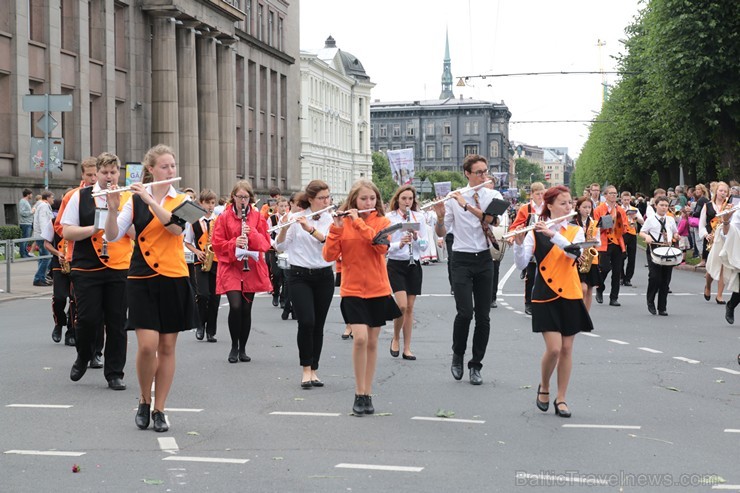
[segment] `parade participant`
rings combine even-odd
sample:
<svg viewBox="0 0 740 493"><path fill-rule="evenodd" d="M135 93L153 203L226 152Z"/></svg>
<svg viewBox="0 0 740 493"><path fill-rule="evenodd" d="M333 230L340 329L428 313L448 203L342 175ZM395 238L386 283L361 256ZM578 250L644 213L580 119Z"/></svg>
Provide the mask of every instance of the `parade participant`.
<svg viewBox="0 0 740 493"><path fill-rule="evenodd" d="M218 259L213 250L211 243L216 217L213 213L218 196L211 189L205 189L200 192L199 201L202 208L206 210L206 214L202 217L187 230L185 236L185 245L196 257L194 264L194 269L196 281L196 299L199 316L199 323L196 329L196 340L203 340L205 335L208 342L216 343L217 320L221 297L216 292L216 283L218 268Z"/></svg>
<svg viewBox="0 0 740 493"><path fill-rule="evenodd" d="M601 277L601 285L597 287L595 299L600 305L603 301L603 295L606 279L611 271L611 285L609 306L621 306L618 300L620 287L620 282L626 248L623 236L628 221L626 211L617 203L617 191L614 186L610 185L605 188L605 195L606 201L594 209L593 217L600 229L601 237L601 244L597 249L599 253L599 266Z"/></svg>
<svg viewBox="0 0 740 493"><path fill-rule="evenodd" d="M65 345L74 347L76 343L74 325L76 310L71 290L70 273L70 265L66 255L68 251L68 242L55 233L52 221L41 230L45 248L53 255L50 266L53 280L52 311L55 324L52 333L52 340L56 343L61 342L62 329L66 325ZM69 313L64 312L69 298Z"/></svg>
<svg viewBox="0 0 740 493"><path fill-rule="evenodd" d="M704 241L704 246L702 254L702 259L706 262L710 254L715 236L715 232L720 221L716 217L717 213L722 212L727 205L729 193L729 187L727 183L723 182L717 182L715 191L710 202L705 204L701 212L699 222L699 232L700 236ZM705 277L704 299L708 301L711 299L711 287L713 279L716 279L718 286L715 300L717 304L726 304L723 298L724 284L724 278L720 262L713 262L716 268L707 270ZM714 254L718 255L719 251Z"/></svg>
<svg viewBox="0 0 740 493"><path fill-rule="evenodd" d="M593 288L602 284L598 265L599 259L597 254L587 258L588 251L585 251L579 259L579 267L578 271L583 295L583 301L586 307L590 312L592 301ZM572 222L577 225L582 229L586 241L597 241L600 245L600 232L595 220L591 217L592 209L592 202L589 196L583 196L577 200L575 208L577 213ZM590 264L590 268L586 270L585 264Z"/></svg>
<svg viewBox="0 0 740 493"><path fill-rule="evenodd" d="M111 195L94 197L93 193L117 184L120 176L120 161L116 155L106 152L99 155L96 160L97 180L93 187L80 188L69 198L61 220L64 239L74 242L71 260L71 275L77 311L76 330L77 359L71 368L70 379L77 382L85 373L88 365L95 355L95 346L102 323L105 331L104 374L110 389L123 390L127 387L123 381L127 347L127 338L125 329L126 313L126 277L131 258L132 250L130 237L123 238L128 228L123 230L120 238L109 241L103 237L103 224L96 224L96 209L107 209L108 216L115 216L123 202L128 199L129 193L109 201Z"/></svg>
<svg viewBox="0 0 740 493"><path fill-rule="evenodd" d="M447 227L452 226L455 232L453 247L455 265L452 273L453 287L457 313L454 320L451 373L456 380L461 380L463 376L463 358L466 350L471 321L475 316L475 329L473 339L472 358L468 363L470 383L474 385L481 385L483 380L480 372L488 343L490 330L490 305L492 297L493 263L490 252L489 226L493 220L493 216L487 215L485 211L494 199L494 195L492 191L482 186L488 179L488 163L485 157L475 154L467 155L463 163L464 174L468 180L468 189L464 192L453 192L451 199L436 205L437 221L435 228L438 235L444 236ZM477 190L472 188L481 185Z"/></svg>
<svg viewBox="0 0 740 493"><path fill-rule="evenodd" d="M136 183L131 186L133 196L118 214L119 193L108 194L109 211L106 223L106 237L111 241L116 242L133 226L136 240L126 287L129 304L129 328L135 330L137 338L136 370L140 389L140 399L134 423L141 429L146 429L150 423L150 408L154 432L163 432L170 429L165 414L166 401L174 379L176 358L177 333L197 326L197 310L185 260L182 237L186 222L171 212L188 199L188 195L177 193L173 185ZM175 152L168 146L160 144L148 150L141 162L152 177L154 183L177 177ZM151 391L154 380L156 383L152 407Z"/></svg>
<svg viewBox="0 0 740 493"><path fill-rule="evenodd" d="M254 196L251 184L244 179L236 183L232 189L230 203L219 217L212 234L212 245L219 262L216 291L218 295L226 294L229 304L228 324L232 345L228 358L229 363L252 361L245 349L250 334L252 322L252 308L255 292L269 292L270 286L267 266L264 260L264 253L271 247L266 221L253 206Z"/></svg>
<svg viewBox="0 0 740 493"><path fill-rule="evenodd" d="M592 202L592 210L595 210L601 203L605 202L605 196L601 196L601 189L599 183L592 183L589 188L590 197Z"/></svg>
<svg viewBox="0 0 740 493"><path fill-rule="evenodd" d="M624 229L623 238L626 250L621 281L622 286L632 286L631 281L634 274L637 248L637 224L643 225L644 221L642 216L637 208L631 205L631 194L628 190L621 193L621 204L626 213L627 221ZM589 302L586 306L590 306Z"/></svg>
<svg viewBox="0 0 740 493"><path fill-rule="evenodd" d="M277 199L281 198L281 191L278 187L274 187L269 190L269 199L262 206L260 210L260 215L266 220L275 212L277 204Z"/></svg>
<svg viewBox="0 0 740 493"><path fill-rule="evenodd" d="M290 260L290 287L294 316L298 323L297 341L299 353L299 360L302 370L301 388L323 387L323 383L317 375L323 343L325 321L334 294L334 278L331 261L325 261L322 255L324 244L333 220L330 210L325 210L332 204L328 185L320 180L313 180L306 186L305 191L297 200L299 206L305 211L305 215L299 215L293 224L280 229L276 239L276 249L287 252Z"/></svg>
<svg viewBox="0 0 740 493"><path fill-rule="evenodd" d="M723 264L724 273L730 281L728 284L733 290L730 300L726 303L725 316L726 321L730 324L734 324L734 313L735 309L740 303L740 285L738 275L740 272L740 215L734 211L722 216L716 234L720 237L715 239L722 243L722 250L721 260ZM740 365L740 355L738 355L738 362Z"/></svg>
<svg viewBox="0 0 740 493"><path fill-rule="evenodd" d="M493 259L492 295L490 306L492 308L497 308L497 295L500 273L500 267L501 259ZM494 199L503 200L503 197L499 191L495 189L496 179L494 176L489 176L490 182L485 187L492 190ZM506 213L499 216L494 216L492 224L494 226L506 225Z"/></svg>
<svg viewBox="0 0 740 493"><path fill-rule="evenodd" d="M567 188L561 185L549 188L544 197L545 206L533 232L516 235L514 252L517 268L523 268L534 253L539 271L533 292L533 303L532 326L533 332L542 332L546 347L541 362L541 381L537 388L536 407L545 413L549 407L549 397L542 401L540 396L550 396L550 378L557 367L557 396L553 403L555 414L564 418L570 418L571 412L565 400L572 369L572 355L575 336L578 332L589 332L593 330L592 322L582 298L582 292L574 260L578 256L565 250L570 244L585 241L583 229L579 225L568 224L567 220L548 225L545 220L562 217L571 211L571 197Z"/></svg>
<svg viewBox="0 0 740 493"><path fill-rule="evenodd" d="M271 247L266 254L266 261L270 270L272 287L272 305L276 307L279 305L283 309L285 305L285 292L283 286L285 283L285 277L282 269L278 265L278 256L279 252L275 247L275 240L279 234L277 230L270 233L271 241ZM267 220L268 224L268 229L277 226L281 219L287 219L287 215L289 210L289 201L286 197L281 197L276 200L275 213L269 216Z"/></svg>
<svg viewBox="0 0 740 493"><path fill-rule="evenodd" d="M394 332L390 347L390 354L394 357L398 357L400 349L400 334L403 329L403 345L402 358L408 360L417 360L410 349L413 324L413 311L416 298L421 292L423 275L420 262L421 254L428 241L428 228L425 215L418 210L416 191L412 185L403 185L397 189L390 201L390 212L387 216L391 224L402 223L419 223L419 231L409 231L399 230L392 234L388 251L387 270L392 292L403 316L394 319Z"/></svg>
<svg viewBox="0 0 740 493"><path fill-rule="evenodd" d="M284 302L283 311L281 315L281 320L287 320L289 316L294 320L294 317L290 295L290 285L289 281L290 275L290 269L287 269L282 272L283 278L283 284ZM284 220L290 220L294 214L298 214L302 212L303 209L297 204L297 200L302 194L302 192L293 192L288 201L288 212Z"/></svg>
<svg viewBox="0 0 740 493"><path fill-rule="evenodd" d="M530 187L531 199L529 203L520 207L514 220L509 227L509 231L513 231L520 228L529 226L536 223L543 209L543 197L545 192L545 188L543 184L539 182L533 182ZM534 256L522 272L525 280L525 313L531 316L531 301L532 291L536 274L536 264Z"/></svg>
<svg viewBox="0 0 740 493"><path fill-rule="evenodd" d="M340 307L345 323L350 324L353 337L353 350L352 355L355 380L355 395L352 412L357 416L375 413L371 395L377 359L377 346L380 329L386 322L402 315L393 300L385 262L388 245L387 237L374 242L377 234L390 225L390 221L385 216L378 188L370 180L360 180L354 183L341 210L344 215L335 215L323 249L324 260L330 262L342 257L342 278L340 290L341 302ZM369 209L373 211L359 213Z"/></svg>
<svg viewBox="0 0 740 493"><path fill-rule="evenodd" d="M690 221L690 230L694 240L694 258L702 258L697 267L705 267L705 261L702 256L704 241L700 234L699 226L701 213L705 205L710 202L707 189L703 184L696 184L694 191L694 195L695 199L692 207L692 211Z"/></svg>
<svg viewBox="0 0 740 493"><path fill-rule="evenodd" d="M430 209L426 210L420 210L414 215L418 216L419 222L424 222L426 232L426 236L422 237L419 237L420 242L420 257L421 265L427 266L431 263L435 263L439 261L435 242L436 236L434 232L434 224L436 220L436 215L434 211ZM387 210L391 210L389 202Z"/></svg>
<svg viewBox="0 0 740 493"><path fill-rule="evenodd" d="M654 203L655 213L644 222L640 235L645 241L648 249L658 246L670 246L679 239L675 219L667 214L669 207L669 199L665 196L656 198ZM658 265L649 255L649 270L647 294L647 304L648 310L651 314L656 315L655 297L657 293L657 313L662 316L667 316L667 298L673 267L669 265Z"/></svg>

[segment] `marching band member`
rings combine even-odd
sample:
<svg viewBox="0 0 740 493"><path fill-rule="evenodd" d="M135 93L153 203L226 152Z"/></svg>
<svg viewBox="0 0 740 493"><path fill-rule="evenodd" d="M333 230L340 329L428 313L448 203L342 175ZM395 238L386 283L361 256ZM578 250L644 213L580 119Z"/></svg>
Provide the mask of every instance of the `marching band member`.
<svg viewBox="0 0 740 493"><path fill-rule="evenodd" d="M391 320L401 315L391 295L391 290L384 258L388 249L388 241L373 242L376 235L389 225L390 221L385 217L378 187L369 180L360 180L354 183L342 208L344 218L336 214L323 249L323 258L330 262L342 257L341 303L340 307L345 323L350 324L353 337L353 366L355 377L355 393L353 412L356 416L374 413L371 394L377 359L377 344L381 326L385 325L386 320ZM370 212L357 212L368 209L375 209Z"/></svg>
<svg viewBox="0 0 740 493"><path fill-rule="evenodd" d="M465 157L463 168L470 189L462 193L453 191L453 198L435 205L438 220L435 228L438 236L444 236L447 227L452 226L455 232L453 245L454 259L454 268L452 273L453 287L457 312L453 326L453 337L451 373L456 380L461 380L463 376L463 360L468 338L471 321L475 315L475 330L473 338L472 358L468 363L470 383L474 385L482 385L481 369L488 342L490 330L490 309L493 274L493 263L489 248L490 224L494 218L484 212L495 196L492 191L482 186L488 179L488 163L485 157L473 154ZM472 188L481 185L477 190Z"/></svg>
<svg viewBox="0 0 740 493"><path fill-rule="evenodd" d="M576 201L576 210L577 214L574 218L572 222L581 228L587 241L594 240L600 243L600 232L595 220L591 216L593 201L587 194ZM588 311L590 311L592 300L593 287L601 285L601 278L598 265L598 253L591 258L591 268L586 272L579 272L579 279L580 279L584 303ZM579 259L579 267L583 262L587 261L584 256L586 251Z"/></svg>
<svg viewBox="0 0 740 493"><path fill-rule="evenodd" d="M226 294L229 304L228 324L232 345L228 358L229 363L252 361L245 350L252 326L252 307L255 293L269 291L271 287L264 254L270 247L270 240L265 219L254 207L254 195L251 184L244 179L236 183L232 189L230 204L219 217L213 230L212 245L219 262L216 290L217 295Z"/></svg>
<svg viewBox="0 0 740 493"><path fill-rule="evenodd" d="M548 189L544 196L545 209L531 234L522 233L515 237L514 251L517 268L524 268L534 253L540 274L536 277L533 293L532 330L543 334L546 349L541 361L541 381L537 389L536 405L543 413L549 409L549 397L543 402L539 396L549 396L550 380L553 373L557 367L557 396L554 402L555 414L568 419L572 414L565 401L566 394L572 369L572 354L575 335L579 332L589 332L593 330L592 322L582 298L583 294L574 261L577 256L565 250L570 244L585 241L582 227L563 221L549 225L544 220L567 215L571 210L571 197L567 187L560 185Z"/></svg>
<svg viewBox="0 0 740 493"><path fill-rule="evenodd" d="M624 286L632 286L631 281L634 274L636 258L637 244L637 224L644 225L644 220L637 207L631 206L631 193L628 191L623 191L620 196L621 204L626 212L627 222L624 229L623 237L626 250L625 261L621 283Z"/></svg>
<svg viewBox="0 0 740 493"><path fill-rule="evenodd" d="M325 261L322 255L324 244L333 220L329 211L317 214L331 205L331 198L328 185L320 180L313 180L306 186L304 194L300 195L297 201L299 206L305 210L307 214L298 217L295 223L280 229L276 239L276 248L280 251L286 251L290 260L290 275L289 279L294 315L298 322L297 340L300 364L303 370L301 388L323 387L323 383L316 374L319 364L323 343L325 321L334 294L334 279L331 261Z"/></svg>
<svg viewBox="0 0 740 493"><path fill-rule="evenodd" d="M283 270L278 265L278 258L279 252L275 246L275 241L278 235L278 231L274 231L270 233L271 241L271 249L267 252L266 257L271 275L272 291L272 303L276 308L279 304L281 309L284 309L286 292L284 287L286 280ZM268 217L268 228L277 226L281 220L287 220L287 216L289 209L289 200L282 196L276 200L275 213Z"/></svg>
<svg viewBox="0 0 740 493"><path fill-rule="evenodd" d="M716 279L718 284L717 293L715 300L717 304L723 304L727 303L723 300L724 282L724 277L722 271L721 263L717 261L713 262L708 261L710 255L713 249L712 245L714 240L715 231L719 223L719 219L715 216L724 209L727 205L729 193L729 187L727 183L723 182L717 182L715 191L711 201L704 205L700 215L699 226L699 232L700 236L704 241L704 248L702 253L702 257L707 263L707 270L705 275L706 285L705 283L704 296L705 300L709 301L711 297L711 287L713 279ZM713 255L718 255L718 251Z"/></svg>
<svg viewBox="0 0 740 493"><path fill-rule="evenodd" d="M282 272L283 278L283 284L284 302L283 311L281 315L281 320L287 320L289 316L294 320L294 314L290 294L290 269L287 269ZM293 192L288 200L288 212L285 216L284 220L291 220L294 214L298 214L301 213L302 209L297 203L297 199L302 195L302 192ZM287 262L291 262L289 258Z"/></svg>
<svg viewBox="0 0 740 493"><path fill-rule="evenodd" d="M70 379L75 382L81 379L93 357L96 338L101 323L105 324L104 374L110 389L123 390L127 387L123 381L127 347L127 337L125 329L126 313L126 277L132 254L131 238L125 237L125 229L117 240L107 241L103 236L103 230L95 224L96 208L107 208L109 215L116 215L123 201L129 198L129 193L121 199L109 200L110 196L93 197L93 193L109 186L115 186L120 176L120 162L117 156L107 152L99 155L96 160L97 180L93 187L80 188L70 197L61 220L64 238L74 242L71 261L71 278L74 289L77 312L76 337L77 356L70 373Z"/></svg>
<svg viewBox="0 0 740 493"><path fill-rule="evenodd" d="M726 303L725 319L730 324L734 324L734 310L740 302L740 287L738 274L740 270L740 214L731 212L721 218L722 221L717 230L723 244L720 256L723 264L723 270L729 281L728 284L733 290L730 300ZM738 362L740 365L740 355L738 355Z"/></svg>
<svg viewBox="0 0 740 493"><path fill-rule="evenodd" d="M206 210L206 214L185 231L185 247L197 257L194 263L196 294L196 302L198 307L199 321L196 331L196 340L202 340L206 336L208 342L216 343L217 319L221 296L216 293L216 284L218 268L218 259L212 248L212 236L217 217L213 213L216 204L217 196L211 189L205 189L200 192L199 203Z"/></svg>
<svg viewBox="0 0 740 493"><path fill-rule="evenodd" d="M390 212L387 216L391 224L412 222L419 224L419 231L407 231L399 230L392 234L388 251L387 270L392 292L403 316L394 319L394 333L390 346L390 352L393 357L399 357L400 333L403 328L404 344L402 354L403 359L410 360L417 360L410 348L413 323L413 311L416 297L421 294L422 281L423 277L420 261L421 253L428 242L428 231L425 214L418 210L416 191L412 185L403 185L397 189L390 201Z"/></svg>
<svg viewBox="0 0 740 493"><path fill-rule="evenodd" d="M49 222L41 228L45 247L52 255L50 266L53 280L52 309L55 324L52 334L52 339L57 343L61 341L62 327L67 326L65 337L65 346L75 346L75 336L74 321L76 309L71 287L69 262L66 255L69 251L68 241L63 239L54 229L53 222ZM69 312L65 313L66 304L69 298Z"/></svg>
<svg viewBox="0 0 740 493"><path fill-rule="evenodd" d="M667 214L669 207L669 200L665 195L655 199L654 205L655 213L644 222L640 235L644 239L648 249L652 248L655 243L660 243L664 246L670 246L679 239L675 219ZM649 258L649 270L647 294L647 304L648 310L651 314L656 315L655 299L656 293L658 298L658 315L667 316L667 298L673 267L669 265L660 265L654 262L651 255Z"/></svg>
<svg viewBox="0 0 740 493"><path fill-rule="evenodd" d="M597 206L593 213L593 217L600 229L601 237L601 244L597 249L599 253L599 267L601 275L601 285L597 287L595 299L600 305L603 301L603 293L605 289L605 281L611 271L611 285L609 306L621 306L618 300L620 287L620 281L626 249L623 236L624 229L628 222L625 210L617 203L617 191L614 186L610 185L604 188L606 201ZM602 217L610 218L611 227L604 226L606 220Z"/></svg>
<svg viewBox="0 0 740 493"><path fill-rule="evenodd" d="M154 432L165 432L170 428L165 415L166 400L174 379L176 359L175 351L178 333L197 326L197 311L184 253L182 236L187 223L171 212L189 198L186 194L178 193L172 185L134 183L131 187L132 197L118 214L119 193L108 194L109 211L106 223L106 236L110 242L118 241L133 225L135 233L135 245L128 276L127 293L129 304L129 328L135 330L138 346L136 358L136 367L140 390L140 398L135 420L138 429L147 429L150 423L150 408ZM155 182L176 178L177 172L174 151L166 145L158 144L147 151L142 163ZM151 388L155 380L154 406L152 410Z"/></svg>
<svg viewBox="0 0 740 493"><path fill-rule="evenodd" d="M540 182L533 182L530 187L531 200L526 206L522 206L517 210L517 214L513 222L509 227L509 231L513 231L522 227L526 227L536 223L539 219L544 207L543 198L545 191L544 185ZM532 296L532 291L536 274L536 263L533 256L530 263L526 265L523 271L525 282L525 312L528 316L532 314L532 308L531 304Z"/></svg>
<svg viewBox="0 0 740 493"><path fill-rule="evenodd" d="M492 308L497 308L497 294L499 282L500 270L500 260L493 259L492 296L490 306ZM492 175L488 178L492 181L485 186L485 187L492 190L494 198L501 200L503 200L503 197L499 191L495 189L496 178ZM494 226L505 225L506 217L507 217L505 212L504 214L494 217L492 224Z"/></svg>

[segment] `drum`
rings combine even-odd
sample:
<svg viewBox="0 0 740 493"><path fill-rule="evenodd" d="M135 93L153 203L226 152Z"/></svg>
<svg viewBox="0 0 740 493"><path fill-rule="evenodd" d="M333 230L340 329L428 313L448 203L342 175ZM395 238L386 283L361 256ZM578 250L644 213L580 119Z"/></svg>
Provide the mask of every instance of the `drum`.
<svg viewBox="0 0 740 493"><path fill-rule="evenodd" d="M682 252L679 248L662 246L660 247L651 248L651 257L653 262L658 265L667 266L674 266L679 265L682 261Z"/></svg>
<svg viewBox="0 0 740 493"><path fill-rule="evenodd" d="M277 267L281 269L289 269L290 265L288 259L288 254L286 253L281 253L277 255Z"/></svg>
<svg viewBox="0 0 740 493"><path fill-rule="evenodd" d="M502 226L490 226L491 230L495 239L496 239L499 248L492 246L490 247L490 251L493 261L501 261L504 256L507 246L507 242L503 238L504 233L506 232L506 228Z"/></svg>

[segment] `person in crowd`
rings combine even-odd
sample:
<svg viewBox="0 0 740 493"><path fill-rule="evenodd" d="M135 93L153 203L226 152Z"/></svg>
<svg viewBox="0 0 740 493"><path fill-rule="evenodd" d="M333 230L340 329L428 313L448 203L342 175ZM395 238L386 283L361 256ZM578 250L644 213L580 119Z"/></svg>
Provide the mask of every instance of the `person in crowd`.
<svg viewBox="0 0 740 493"><path fill-rule="evenodd" d="M276 208L277 201L281 196L281 191L278 187L274 187L269 190L269 197L265 204L263 204L260 210L260 215L266 220L275 212Z"/></svg>
<svg viewBox="0 0 740 493"><path fill-rule="evenodd" d="M715 216L724 210L728 203L729 193L729 186L724 182L716 182L716 188L711 201L705 204L701 212L699 222L699 233L704 242L702 257L706 264L712 248L716 230L721 220ZM711 299L711 287L713 279L716 279L718 286L715 300L717 304L726 304L723 298L724 284L724 278L722 274L722 267L720 262L715 262L713 272L708 267L705 277L704 299L708 301ZM717 251L715 255L720 254Z"/></svg>
<svg viewBox="0 0 740 493"><path fill-rule="evenodd" d="M509 231L513 231L517 229L535 224L539 220L539 216L542 212L544 204L543 199L545 188L541 182L533 182L530 187L531 193L531 199L528 204L520 207L514 220L509 227ZM531 316L531 296L536 274L536 263L533 256L531 262L522 270L522 274L525 280L525 313Z"/></svg>
<svg viewBox="0 0 740 493"><path fill-rule="evenodd" d="M33 219L33 237L41 237L43 228L49 223L53 221L52 203L54 202L54 194L46 189L41 195L41 199L35 208ZM50 286L52 283L47 278L51 258L42 258L38 260L38 267L33 280L33 286ZM36 244L39 252L40 257L50 255L44 245L44 240L36 240Z"/></svg>
<svg viewBox="0 0 740 493"><path fill-rule="evenodd" d="M323 259L323 248L333 221L331 210L326 210L331 204L331 197L328 185L320 180L312 180L306 187L304 193L299 195L297 203L305 212L296 216L296 222L280 229L275 240L276 250L287 252L290 260L290 274L289 278L293 310L298 323L297 340L299 355L299 362L302 368L301 388L306 389L325 386L317 375L323 344L325 323L334 293L334 279L332 262ZM287 200L284 204L287 210ZM287 219L285 213L282 218Z"/></svg>
<svg viewBox="0 0 740 493"><path fill-rule="evenodd" d="M492 290L491 308L498 308L497 295L499 282L501 258L493 258L493 267ZM495 189L496 182L496 178L492 175L488 177L491 181L485 186L492 191L495 199L503 200L503 197L499 191ZM505 228L507 216L506 213L498 216L494 216L493 222L490 224L493 226ZM502 244L502 248L506 248L501 237L496 242Z"/></svg>
<svg viewBox="0 0 740 493"><path fill-rule="evenodd" d="M598 253L589 259L584 256L588 253L586 251L579 259L579 275L583 296L583 301L588 311L590 311L592 300L593 288L601 285L601 278L598 263ZM589 196L584 196L576 200L575 207L577 214L573 219L572 223L577 225L582 229L586 241L597 241L600 246L601 238L600 232L595 220L591 217L592 209L592 202ZM590 268L586 270L585 266L581 269L581 265L590 261Z"/></svg>
<svg viewBox="0 0 740 493"><path fill-rule="evenodd" d="M31 200L32 200L33 192L27 188L22 191L23 196L18 204L18 221L21 231L21 238L26 238L31 237L33 230L33 215ZM19 251L21 258L26 258L30 257L28 250L28 242L22 242L18 244Z"/></svg>
<svg viewBox="0 0 740 493"><path fill-rule="evenodd" d="M272 288L272 303L275 307L279 306L284 310L286 293L285 289L286 279L284 271L278 264L278 257L282 252L276 249L276 239L280 231L277 230L270 233L271 241L271 248L267 253L266 257L270 268ZM275 213L268 218L268 229L277 226L280 221L287 217L289 210L289 203L288 199L284 197L280 197L276 202Z"/></svg>
<svg viewBox="0 0 740 493"><path fill-rule="evenodd" d="M514 246L515 261L518 268L523 268L535 255L539 271L533 292L532 331L542 333L546 348L541 361L541 381L537 389L536 407L545 413L549 408L550 382L552 375L557 367L557 396L553 402L555 414L564 418L571 418L571 412L565 400L572 370L574 338L578 332L589 332L593 330L593 325L583 299L583 292L574 260L581 252L569 252L567 246L584 241L585 237L582 227L564 220L551 224L545 222L551 218L559 218L571 212L571 197L567 187L560 185L548 189L543 198L545 206L533 232L516 234Z"/></svg>
<svg viewBox="0 0 740 493"><path fill-rule="evenodd" d="M723 269L727 271L731 277L737 276L740 269L740 215L736 212L730 212L722 217L716 232L721 243L729 243L724 249L726 253L721 258L723 265ZM728 324L734 324L734 316L736 307L740 304L740 287L736 278L733 286L735 290L733 292L725 307L725 319ZM740 364L740 353L738 356L738 364Z"/></svg>
<svg viewBox="0 0 740 493"><path fill-rule="evenodd" d="M594 210L602 203L606 200L605 196L601 196L601 186L597 183L592 183L589 187L589 191L592 203L592 210Z"/></svg>
<svg viewBox="0 0 740 493"><path fill-rule="evenodd" d="M284 304L281 319L286 320L290 317L294 320L294 314L290 294L290 284L289 280L291 271L289 268L283 271L283 282ZM293 192L289 198L288 203L288 212L283 221L290 221L296 214L300 215L303 210L299 205L297 201L301 193L297 192ZM288 258L288 263L290 263L290 258Z"/></svg>
<svg viewBox="0 0 740 493"><path fill-rule="evenodd" d="M648 249L652 249L655 244L662 246L672 245L678 239L678 232L675 219L668 214L670 200L666 196L662 196L655 199L654 205L656 213L646 220L641 230L640 235L645 241ZM657 313L662 316L667 316L667 299L673 266L657 264L649 255L649 269L647 295L647 305L649 313L656 315L655 297L657 293Z"/></svg>
<svg viewBox="0 0 740 493"><path fill-rule="evenodd" d="M703 184L697 184L694 189L694 201L692 207L690 222L690 232L693 237L694 250L693 254L695 258L702 258L697 267L705 267L705 261L702 257L702 254L704 243L699 231L699 227L701 212L705 205L710 201L708 197L708 192L706 188Z"/></svg>
<svg viewBox="0 0 740 493"><path fill-rule="evenodd" d="M620 196L621 198L621 204L626 213L627 221L624 229L623 236L625 247L625 255L621 280L622 286L632 286L631 280L634 274L637 248L637 234L638 228L645 222L637 207L631 205L631 193L628 191L623 191ZM590 300L586 305L590 308Z"/></svg>
<svg viewBox="0 0 740 493"><path fill-rule="evenodd" d="M372 386L376 368L378 339L381 327L388 321L400 317L401 313L392 297L385 261L389 241L387 235L376 238L391 223L385 215L378 187L369 180L361 179L354 183L343 206L335 216L323 249L323 259L329 262L342 258L342 277L340 290L341 302L340 307L345 323L350 325L353 338L352 356L355 381L355 395L352 410L355 415L373 414L375 410L372 400Z"/></svg>
<svg viewBox="0 0 740 493"><path fill-rule="evenodd" d="M597 289L595 298L598 303L602 304L606 278L611 274L610 306L621 306L618 300L620 287L620 282L624 259L624 255L626 251L623 235L628 223L626 212L619 204L617 200L617 191L614 186L610 185L605 188L605 202L599 205L593 212L593 216L600 228L601 238L601 244L598 248L599 254L599 266L602 283Z"/></svg>
<svg viewBox="0 0 740 493"><path fill-rule="evenodd" d="M217 295L226 295L229 303L228 325L232 344L227 360L231 363L252 361L246 353L246 348L252 325L252 308L256 292L267 292L271 289L267 267L263 255L270 247L270 239L267 230L267 223L262 216L254 207L254 194L251 184L245 180L239 180L232 189L230 203L216 221L212 237L212 245L219 262L216 290Z"/></svg>

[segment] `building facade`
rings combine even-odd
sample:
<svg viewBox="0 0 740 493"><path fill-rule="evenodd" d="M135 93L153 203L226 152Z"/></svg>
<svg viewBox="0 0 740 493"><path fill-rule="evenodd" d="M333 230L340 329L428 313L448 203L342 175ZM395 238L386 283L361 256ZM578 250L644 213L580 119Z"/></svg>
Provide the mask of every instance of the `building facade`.
<svg viewBox="0 0 740 493"><path fill-rule="evenodd" d="M30 164L30 138L42 136L35 123L42 114L25 112L21 106L24 94L72 94L73 111L51 114L59 124L51 135L64 138L63 172L53 174L48 185L58 194L79 182L79 164L85 157L105 151L115 152L123 162L139 163L148 147L161 142L175 148L182 187L209 188L220 194L228 194L237 179L248 179L259 193L273 186L292 190L300 186L298 123L299 77L298 2L271 0L28 0L8 2L9 14L0 18L0 200L6 208L1 223L15 223L15 210L22 188L41 189L44 176Z"/></svg>
<svg viewBox="0 0 740 493"><path fill-rule="evenodd" d="M315 53L301 52L300 64L301 72L301 146L300 151L301 171L301 185L305 186L311 179L322 179L328 184L336 203L342 202L347 195L354 181L361 178L371 178L372 166L369 123L371 90L374 86L359 60L353 55L338 48L334 39L328 36L324 48Z"/></svg>

